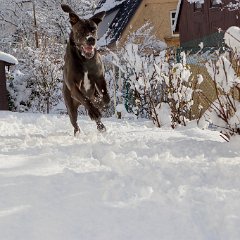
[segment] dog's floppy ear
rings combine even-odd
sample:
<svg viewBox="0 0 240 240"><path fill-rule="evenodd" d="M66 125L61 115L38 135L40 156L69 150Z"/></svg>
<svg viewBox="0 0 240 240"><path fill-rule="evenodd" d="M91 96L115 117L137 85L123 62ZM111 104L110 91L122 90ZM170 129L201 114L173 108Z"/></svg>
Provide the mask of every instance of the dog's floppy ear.
<svg viewBox="0 0 240 240"><path fill-rule="evenodd" d="M103 11L101 12L100 12L96 14L92 17L90 19L96 23L97 25L102 21L106 14L106 13L107 12Z"/></svg>
<svg viewBox="0 0 240 240"><path fill-rule="evenodd" d="M75 25L76 23L80 21L80 19L77 15L71 8L69 5L65 4L61 4L61 7L64 12L69 13L69 16L71 25Z"/></svg>
<svg viewBox="0 0 240 240"><path fill-rule="evenodd" d="M61 7L64 12L69 13L74 12L69 5L65 4L61 4Z"/></svg>

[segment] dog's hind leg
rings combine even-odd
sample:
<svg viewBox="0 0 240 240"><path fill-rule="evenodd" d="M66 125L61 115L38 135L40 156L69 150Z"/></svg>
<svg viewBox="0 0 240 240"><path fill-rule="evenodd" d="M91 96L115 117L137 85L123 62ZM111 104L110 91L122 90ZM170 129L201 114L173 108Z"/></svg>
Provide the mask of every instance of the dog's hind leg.
<svg viewBox="0 0 240 240"><path fill-rule="evenodd" d="M80 129L77 123L77 119L78 113L77 108L78 110L79 103L75 102L77 101L72 101L74 102L73 105L74 106L69 106L68 108L68 112L72 126L74 127L74 136L76 136L80 133Z"/></svg>
<svg viewBox="0 0 240 240"><path fill-rule="evenodd" d="M80 103L71 98L71 96L70 92L67 88L65 84L63 86L63 92L65 103L67 108L68 114L70 118L71 123L74 128L74 136L76 136L79 132L80 134L80 129L77 123L77 118L78 114L77 110L80 104Z"/></svg>

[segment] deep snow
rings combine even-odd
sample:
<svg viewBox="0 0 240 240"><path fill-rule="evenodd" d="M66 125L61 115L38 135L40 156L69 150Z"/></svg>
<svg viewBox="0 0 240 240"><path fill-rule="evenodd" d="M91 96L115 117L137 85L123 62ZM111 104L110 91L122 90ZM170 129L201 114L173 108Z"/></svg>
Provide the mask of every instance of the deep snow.
<svg viewBox="0 0 240 240"><path fill-rule="evenodd" d="M94 124L86 117L78 119L83 132L78 138L74 138L68 116L0 112L0 239L7 240L147 240L240 240L240 138L235 138L229 143L223 141L218 132L198 129L195 124L174 130L168 128L158 129L148 121L103 119L109 131L103 134L98 133Z"/></svg>

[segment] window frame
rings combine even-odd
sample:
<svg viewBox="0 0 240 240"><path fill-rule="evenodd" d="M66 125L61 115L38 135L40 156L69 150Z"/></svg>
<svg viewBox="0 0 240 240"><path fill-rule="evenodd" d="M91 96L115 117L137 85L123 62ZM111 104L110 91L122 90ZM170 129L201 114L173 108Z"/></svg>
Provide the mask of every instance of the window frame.
<svg viewBox="0 0 240 240"><path fill-rule="evenodd" d="M176 19L177 14L177 10L171 10L170 13L170 22L171 32L171 36L177 36L175 37L179 36L179 33L174 33L174 28L173 30ZM174 17L173 19L173 14L175 14Z"/></svg>

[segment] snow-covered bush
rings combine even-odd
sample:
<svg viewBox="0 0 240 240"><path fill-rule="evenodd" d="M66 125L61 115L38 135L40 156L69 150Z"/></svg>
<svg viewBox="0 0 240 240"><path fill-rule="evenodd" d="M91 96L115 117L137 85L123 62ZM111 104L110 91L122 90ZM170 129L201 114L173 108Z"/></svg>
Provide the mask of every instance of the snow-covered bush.
<svg viewBox="0 0 240 240"><path fill-rule="evenodd" d="M181 60L179 63L175 63L163 58L160 59L162 60L158 66L155 66L157 70L159 79L161 86L164 86L164 91L165 95L163 100L168 103L172 121L171 125L174 129L178 124L185 125L189 118L192 105L193 105L193 89L192 82L191 73L190 69L186 63L186 56L184 52L179 55L181 55ZM161 114L159 114L160 122L161 120ZM169 55L166 51L166 56L170 56ZM161 103L158 108L162 107Z"/></svg>
<svg viewBox="0 0 240 240"><path fill-rule="evenodd" d="M106 79L110 79L109 83L110 95L112 92L112 102L111 106L116 114L116 106L123 104L130 114L134 112L137 116L146 117L152 116L149 107L149 102L145 101L147 97L148 101L151 97L150 95L142 99L142 91L146 90L145 92L146 96L149 91L148 85L142 86L148 81L149 81L154 70L154 57L153 53L157 53L166 46L165 42L158 41L153 33L153 28L150 23L146 23L135 32L128 36L128 38L124 46L119 46L116 52L109 51L104 60L106 71ZM149 71L147 70L149 65ZM143 80L144 78L148 79Z"/></svg>
<svg viewBox="0 0 240 240"><path fill-rule="evenodd" d="M187 125L186 124L193 102L192 98L193 92L190 77L191 73L186 63L185 53L180 55L181 62L176 64L176 52L172 49L166 50L166 44L157 40L153 33L153 29L148 22L145 25L129 36L126 44L118 49L117 54L111 54L112 69L105 71L115 79L112 90L115 93L114 98L114 105L124 104L128 112L133 113L138 117L151 118L156 126L166 125L174 127L179 124Z"/></svg>
<svg viewBox="0 0 240 240"><path fill-rule="evenodd" d="M120 60L118 63L123 71L122 86L119 90L123 93L127 110L134 113L138 117L152 118L155 124L159 127L160 126L155 108L160 100L162 87L160 85L157 78L157 73L155 68L156 58L160 51L166 48L166 44L163 42L157 39L154 33L154 27L148 22L131 34L128 38L125 45L117 52Z"/></svg>
<svg viewBox="0 0 240 240"><path fill-rule="evenodd" d="M121 92L127 106L127 110L133 113L139 117L149 118L152 119L156 126L168 125L174 127L179 124L186 125L190 110L193 103L192 97L193 93L190 77L191 73L186 63L185 54L181 54L181 63L175 63L175 57L172 53L172 50L160 50L157 55L156 52L147 54L144 48L139 47L139 44L127 43L118 53L119 58L116 65L120 65L123 74L120 91Z"/></svg>
<svg viewBox="0 0 240 240"><path fill-rule="evenodd" d="M152 54L148 56L149 55L140 55L139 49L138 45L134 44L127 44L122 50L121 54L122 56L122 67L124 70L126 80L124 86L125 84L125 97L128 98L128 110L134 112L137 116L142 117L152 117L158 121L155 112L155 108L158 101L159 103L160 94L158 81L156 77L157 73L154 66L155 58ZM157 126L161 127L160 126L157 122Z"/></svg>
<svg viewBox="0 0 240 240"><path fill-rule="evenodd" d="M121 90L122 88L122 83L121 74L122 70L120 64L120 58L114 53L108 49L107 54L103 55L102 54L104 65L105 73L105 77L107 85L108 91L109 89L110 103L107 109L103 109L103 116L107 117L116 114L116 107L118 104L123 102L123 98Z"/></svg>
<svg viewBox="0 0 240 240"><path fill-rule="evenodd" d="M240 76L239 78L240 73L239 68L240 70L240 29L236 27L231 27L226 31L224 39L226 44L231 48L229 52L230 53L226 52L218 56L217 60L209 60L206 64L207 69L214 83L217 99L211 104L209 109L205 112L203 116L200 120L200 125L207 121L218 128L219 128L227 140L233 135L240 134Z"/></svg>
<svg viewBox="0 0 240 240"><path fill-rule="evenodd" d="M59 44L53 39L46 38L39 48L29 47L24 46L15 50L19 56L20 63L9 79L8 84L8 88L13 105L11 110L20 111L28 111L49 113L53 106L57 105L61 99L61 88L63 59L63 46Z"/></svg>
<svg viewBox="0 0 240 240"><path fill-rule="evenodd" d="M31 106L31 102L30 98L32 91L28 86L27 76L18 69L16 69L12 72L8 72L7 79L8 79L7 83L7 87L9 94L9 96L10 110L14 111L23 112L28 111Z"/></svg>
<svg viewBox="0 0 240 240"><path fill-rule="evenodd" d="M61 85L63 77L62 67L63 65L63 46L58 44L53 41L50 42L48 41L46 46L43 45L41 48L32 53L31 58L30 66L33 70L32 82L34 87L33 94L33 99L34 105L31 106L40 112L49 113L53 106L57 105L61 99Z"/></svg>

